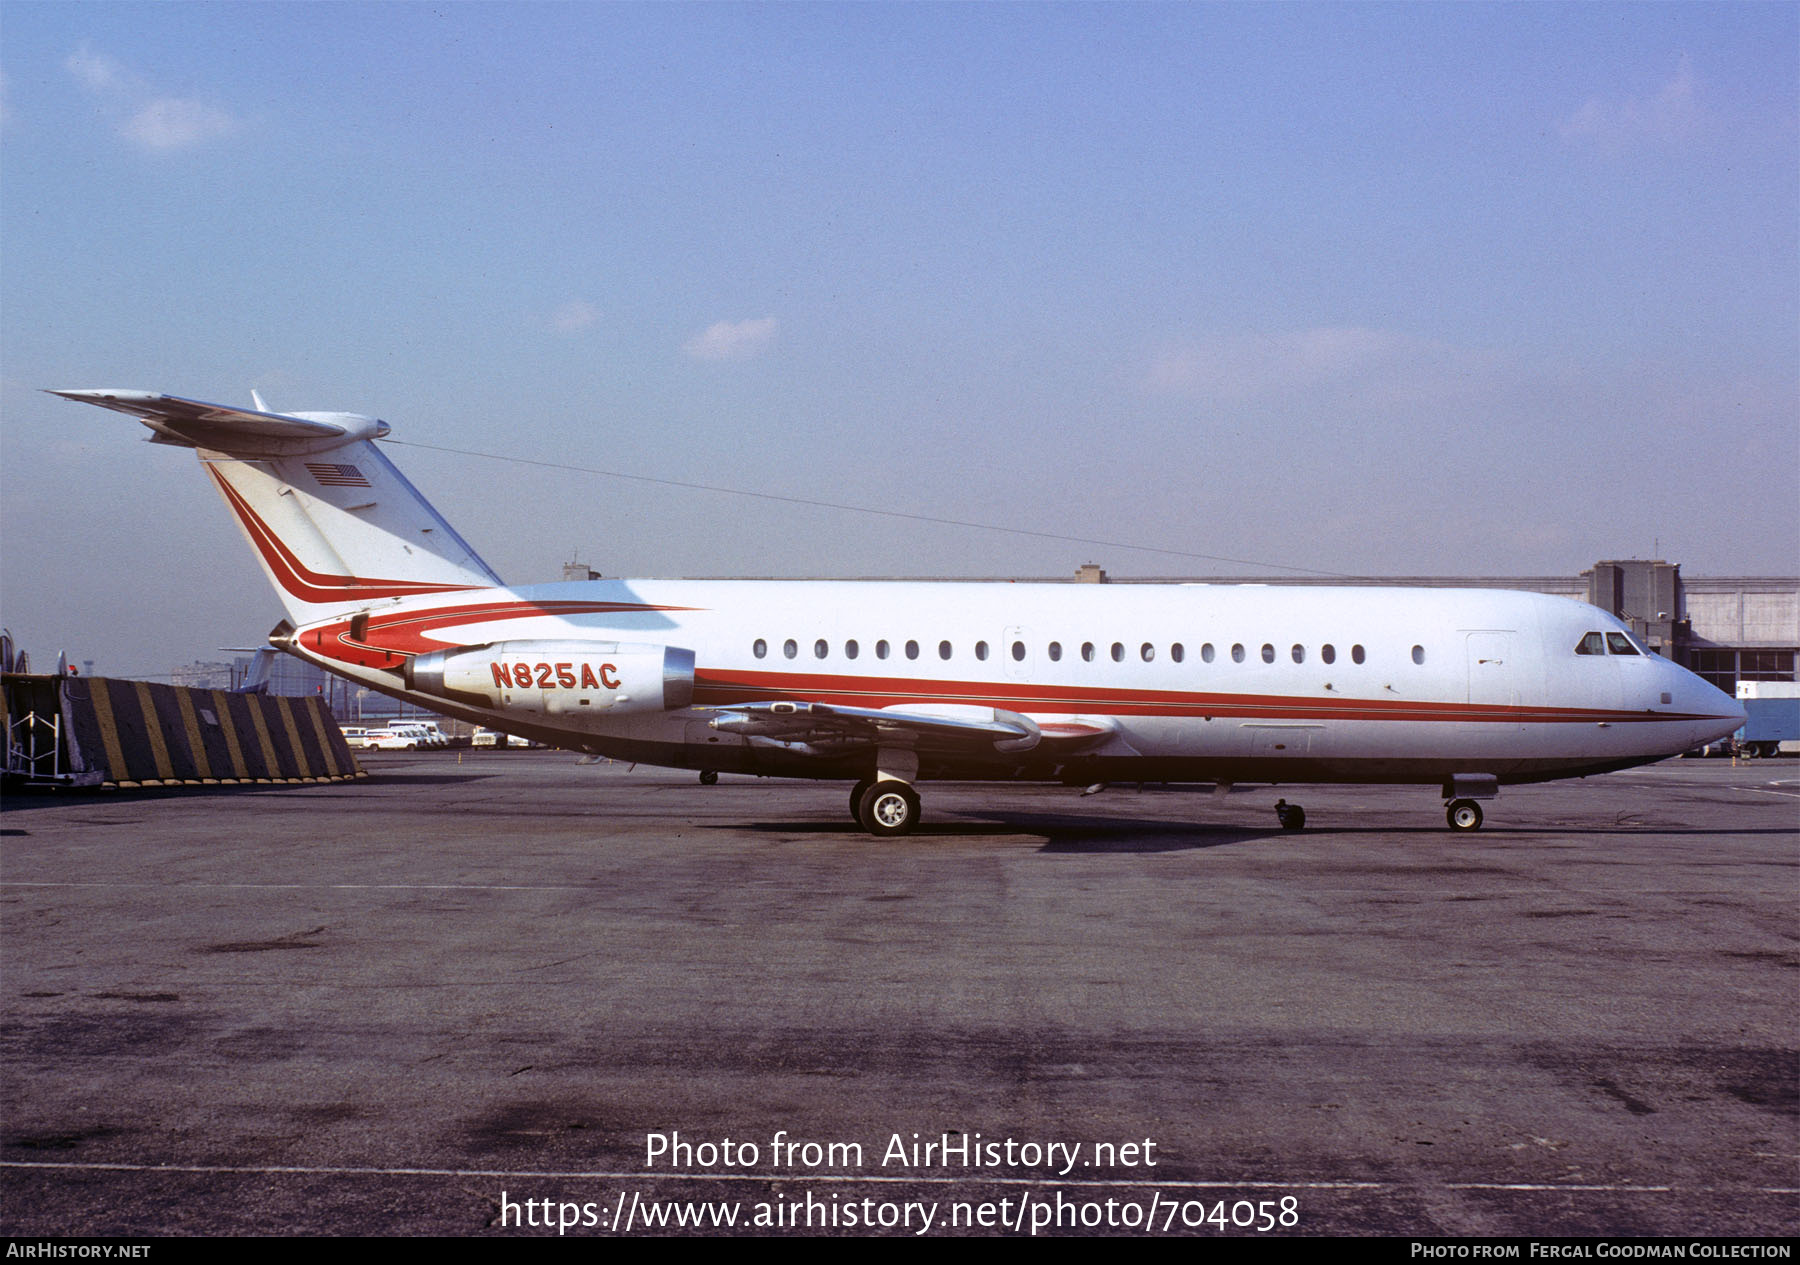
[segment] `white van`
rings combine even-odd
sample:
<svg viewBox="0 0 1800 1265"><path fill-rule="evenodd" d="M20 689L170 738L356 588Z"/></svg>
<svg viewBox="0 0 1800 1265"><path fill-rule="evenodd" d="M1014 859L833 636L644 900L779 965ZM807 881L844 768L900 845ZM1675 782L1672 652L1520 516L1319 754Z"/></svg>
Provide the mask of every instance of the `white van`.
<svg viewBox="0 0 1800 1265"><path fill-rule="evenodd" d="M516 748L526 748L531 745L527 739L485 728L476 728L470 740L470 746L475 747Z"/></svg>
<svg viewBox="0 0 1800 1265"><path fill-rule="evenodd" d="M414 721L395 721L380 729L370 730L366 736L366 745L370 748L380 750L404 750L434 749L448 746L448 738L433 724Z"/></svg>

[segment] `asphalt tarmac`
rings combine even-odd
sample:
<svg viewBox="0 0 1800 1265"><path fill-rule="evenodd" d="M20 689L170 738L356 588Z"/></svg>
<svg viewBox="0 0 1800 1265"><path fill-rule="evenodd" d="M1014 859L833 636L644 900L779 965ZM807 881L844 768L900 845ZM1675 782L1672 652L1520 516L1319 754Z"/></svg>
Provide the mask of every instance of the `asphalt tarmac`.
<svg viewBox="0 0 1800 1265"><path fill-rule="evenodd" d="M360 1234L513 1235L687 1233L1041 1233L1496 1235L1776 1235L1800 1227L1800 762L1680 761L1597 779L1504 790L1477 835L1451 833L1429 788L1112 789L1087 799L1063 788L927 784L921 832L877 842L850 826L846 788L580 764L563 752L370 753L367 783L226 790L8 795L0 886L0 1231L14 1235ZM1304 833L1276 827L1278 795L1306 806Z"/></svg>

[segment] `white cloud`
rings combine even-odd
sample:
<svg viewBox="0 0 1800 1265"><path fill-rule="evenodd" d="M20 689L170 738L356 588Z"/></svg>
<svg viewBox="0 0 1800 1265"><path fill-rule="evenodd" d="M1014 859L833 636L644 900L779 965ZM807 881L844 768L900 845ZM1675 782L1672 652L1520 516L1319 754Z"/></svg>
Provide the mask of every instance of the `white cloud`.
<svg viewBox="0 0 1800 1265"><path fill-rule="evenodd" d="M228 135L237 130L238 122L228 113L194 99L158 98L145 103L120 128L121 135L147 149L159 152L191 147L211 139Z"/></svg>
<svg viewBox="0 0 1800 1265"><path fill-rule="evenodd" d="M93 50L85 43L65 60L64 66L87 90L97 93L140 92L144 86L113 58Z"/></svg>
<svg viewBox="0 0 1800 1265"><path fill-rule="evenodd" d="M682 349L693 358L710 361L746 360L761 354L773 343L778 331L778 321L774 316L735 322L723 321L714 324L684 344Z"/></svg>
<svg viewBox="0 0 1800 1265"><path fill-rule="evenodd" d="M584 301L576 300L564 304L551 314L550 320L551 328L560 333L572 333L592 326L599 320L599 312L594 306Z"/></svg>
<svg viewBox="0 0 1800 1265"><path fill-rule="evenodd" d="M1620 100L1590 99L1559 125L1559 132L1566 141L1621 148L1647 142L1672 143L1689 137L1700 128L1704 113L1699 94L1700 85L1694 74L1689 57L1683 53L1673 76L1652 96L1645 98L1633 96Z"/></svg>
<svg viewBox="0 0 1800 1265"><path fill-rule="evenodd" d="M84 44L64 61L65 68L88 92L102 99L108 112L118 116L117 131L125 139L150 153L166 153L189 148L234 133L241 124L230 112L198 99L158 95L154 88L115 59Z"/></svg>

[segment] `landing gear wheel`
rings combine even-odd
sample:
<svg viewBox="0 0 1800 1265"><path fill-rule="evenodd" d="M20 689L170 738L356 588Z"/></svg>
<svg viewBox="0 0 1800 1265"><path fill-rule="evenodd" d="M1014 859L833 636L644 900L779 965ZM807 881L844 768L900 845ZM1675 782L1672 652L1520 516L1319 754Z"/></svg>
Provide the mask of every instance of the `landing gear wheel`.
<svg viewBox="0 0 1800 1265"><path fill-rule="evenodd" d="M869 789L877 783L875 778L863 778L854 785L849 795L849 807L851 819L859 825L863 824L861 805L862 799Z"/></svg>
<svg viewBox="0 0 1800 1265"><path fill-rule="evenodd" d="M1301 831L1305 825L1305 810L1299 805L1290 805L1284 800L1278 800L1275 809L1278 821L1283 829L1289 831Z"/></svg>
<svg viewBox="0 0 1800 1265"><path fill-rule="evenodd" d="M868 832L879 837L892 837L909 833L918 825L921 808L919 795L908 785L900 781L884 780L870 785L863 793L858 808L858 820Z"/></svg>
<svg viewBox="0 0 1800 1265"><path fill-rule="evenodd" d="M706 786L716 785L719 778L718 772L713 770L706 770L699 773L699 783Z"/></svg>
<svg viewBox="0 0 1800 1265"><path fill-rule="evenodd" d="M1448 804L1446 815L1447 823L1451 829L1461 832L1472 832L1480 829L1483 821L1483 813L1478 803L1470 799L1455 799Z"/></svg>

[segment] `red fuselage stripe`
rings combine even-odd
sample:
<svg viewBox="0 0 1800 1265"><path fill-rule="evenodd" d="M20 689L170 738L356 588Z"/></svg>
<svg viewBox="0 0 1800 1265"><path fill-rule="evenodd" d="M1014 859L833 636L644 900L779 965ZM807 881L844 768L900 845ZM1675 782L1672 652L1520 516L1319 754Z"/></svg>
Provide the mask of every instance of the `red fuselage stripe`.
<svg viewBox="0 0 1800 1265"><path fill-rule="evenodd" d="M430 639L428 634L441 628L489 620L527 618L536 616L563 617L597 614L604 615L691 611L697 608L611 601L550 600L538 601L507 600L436 608L424 611L371 615L361 641L351 638L349 621L340 621L318 631L321 645L328 641L353 649L405 655L425 653L446 648L446 643Z"/></svg>

